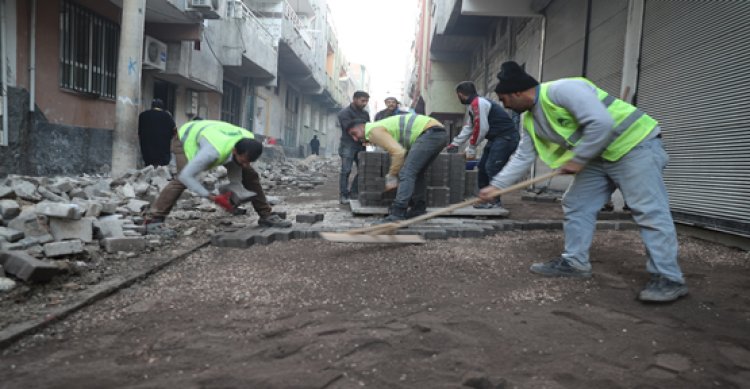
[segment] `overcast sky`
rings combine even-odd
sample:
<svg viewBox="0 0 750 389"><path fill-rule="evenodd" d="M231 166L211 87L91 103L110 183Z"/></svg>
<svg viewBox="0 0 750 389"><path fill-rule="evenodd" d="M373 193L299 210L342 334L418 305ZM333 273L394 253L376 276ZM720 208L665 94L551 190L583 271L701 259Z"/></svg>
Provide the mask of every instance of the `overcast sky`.
<svg viewBox="0 0 750 389"><path fill-rule="evenodd" d="M371 81L371 100L375 99L377 103L375 109L384 109L383 99L390 93L401 99L400 86L405 76L411 45L415 35L417 20L417 0L328 0L340 47L348 61L365 65L370 73Z"/></svg>

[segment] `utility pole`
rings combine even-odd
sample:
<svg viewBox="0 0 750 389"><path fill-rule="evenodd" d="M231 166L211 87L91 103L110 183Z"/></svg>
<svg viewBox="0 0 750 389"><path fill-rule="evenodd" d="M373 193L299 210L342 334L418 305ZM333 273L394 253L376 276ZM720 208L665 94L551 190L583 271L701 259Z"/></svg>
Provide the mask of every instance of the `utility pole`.
<svg viewBox="0 0 750 389"><path fill-rule="evenodd" d="M123 0L116 89L117 98L115 109L115 122L113 138L112 165L112 176L117 177L136 167L139 143L137 133L137 122L141 99L140 94L141 86L142 58L146 0Z"/></svg>

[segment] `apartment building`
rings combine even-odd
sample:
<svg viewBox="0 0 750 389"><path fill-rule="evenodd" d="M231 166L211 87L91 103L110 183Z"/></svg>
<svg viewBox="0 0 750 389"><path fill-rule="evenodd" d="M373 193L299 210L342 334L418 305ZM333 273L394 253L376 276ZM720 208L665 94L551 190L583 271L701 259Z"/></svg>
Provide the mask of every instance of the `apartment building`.
<svg viewBox="0 0 750 389"><path fill-rule="evenodd" d="M335 115L351 99L343 93L348 81L341 79L347 72L347 62L340 50L325 0L147 0L145 9L143 55L129 61L129 74L140 70L138 105L141 111L149 108L152 98L162 98L178 126L196 116L228 121L254 131L260 138L275 137L291 156L305 156L310 138L316 134L321 141L321 153L329 153L337 147L338 131ZM44 175L107 171L111 165L115 108L118 97L116 83L123 0L0 0L0 44L4 58L2 134L0 138L0 176L12 173Z"/></svg>

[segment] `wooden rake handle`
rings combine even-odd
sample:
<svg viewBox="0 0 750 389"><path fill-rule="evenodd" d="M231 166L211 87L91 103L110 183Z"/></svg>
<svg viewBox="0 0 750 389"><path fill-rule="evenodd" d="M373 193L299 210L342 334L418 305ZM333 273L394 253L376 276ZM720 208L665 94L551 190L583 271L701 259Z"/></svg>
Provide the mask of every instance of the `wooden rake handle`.
<svg viewBox="0 0 750 389"><path fill-rule="evenodd" d="M402 228L407 226L413 224L439 216L451 213L456 210L461 208L483 202L480 198L473 198L456 204L421 215L417 217L399 222L389 223L356 229L351 230L346 233L351 234L379 234ZM561 173L557 170L516 184L504 189L499 189L490 194L493 198L518 190L539 182L553 178Z"/></svg>

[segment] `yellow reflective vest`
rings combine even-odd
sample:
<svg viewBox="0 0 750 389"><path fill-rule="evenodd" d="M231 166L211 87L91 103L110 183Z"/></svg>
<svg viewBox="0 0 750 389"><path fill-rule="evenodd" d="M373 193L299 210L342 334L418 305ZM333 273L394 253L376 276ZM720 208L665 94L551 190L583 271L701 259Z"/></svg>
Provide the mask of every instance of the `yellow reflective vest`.
<svg viewBox="0 0 750 389"><path fill-rule="evenodd" d="M228 160L236 143L240 140L244 138L254 139L254 134L240 127L222 121L210 120L189 121L178 129L178 135L184 149L187 159L190 160L195 156L199 148L199 139L203 137L218 151L219 157L215 163L211 165L211 168L222 165Z"/></svg>
<svg viewBox="0 0 750 389"><path fill-rule="evenodd" d="M384 127L393 138L401 144L404 149L409 150L412 145L425 129L425 125L432 119L428 116L410 113L411 114L392 116L378 121L365 124L365 139L369 140L371 130L376 127Z"/></svg>
<svg viewBox="0 0 750 389"><path fill-rule="evenodd" d="M531 136L540 159L552 168L557 168L563 165L576 155L570 150L579 143L583 134L575 118L564 108L553 103L548 96L548 89L551 83L547 82L540 85L538 102L541 106L547 121L554 131L565 140L566 145L561 145L549 140L538 137L535 132L532 114L526 113L524 120L524 128ZM588 80L580 77L574 79L583 80L596 88L599 100L604 104L614 121L615 125L613 129L614 139L601 154L602 158L608 161L617 161L647 137L658 125L657 121L634 106L626 102L611 96Z"/></svg>

